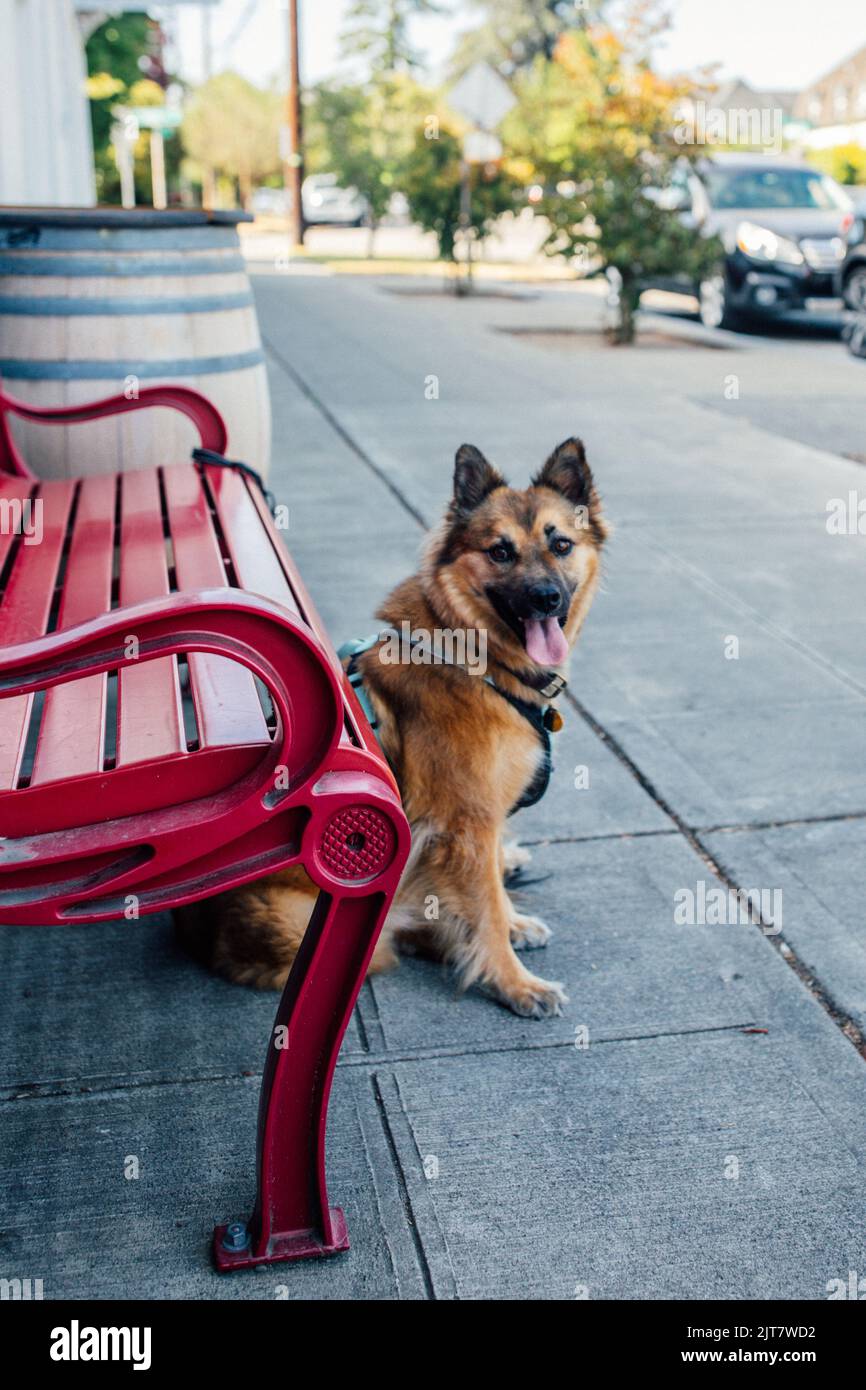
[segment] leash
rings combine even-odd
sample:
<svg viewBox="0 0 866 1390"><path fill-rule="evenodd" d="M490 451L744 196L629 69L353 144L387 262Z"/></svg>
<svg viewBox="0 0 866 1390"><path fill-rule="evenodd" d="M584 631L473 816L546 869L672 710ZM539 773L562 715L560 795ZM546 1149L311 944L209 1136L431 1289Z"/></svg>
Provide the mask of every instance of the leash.
<svg viewBox="0 0 866 1390"><path fill-rule="evenodd" d="M198 447L192 450L192 458L197 463L215 467L232 469L252 479L259 488L272 515L275 513L276 503L274 494L268 490L260 474L251 466L241 461L228 459L224 456L213 450Z"/></svg>
<svg viewBox="0 0 866 1390"><path fill-rule="evenodd" d="M499 686L490 676L483 676L484 683L510 704L533 728L542 746L542 761L529 786L511 809L509 814L536 804L547 791L553 768L550 734L560 731L564 722L561 714L551 704L541 707L524 700ZM379 721L358 666L358 658L381 642L396 638L404 645L399 633L391 627L366 638L349 640L338 649L338 656L345 664L346 674L373 731L382 746L378 731ZM467 667L456 661L438 644L409 638L409 651L419 651L429 660L423 664L448 665L469 674ZM568 684L558 673L546 672L539 675L540 684L530 683L547 699L555 698ZM521 676L505 667L519 681Z"/></svg>

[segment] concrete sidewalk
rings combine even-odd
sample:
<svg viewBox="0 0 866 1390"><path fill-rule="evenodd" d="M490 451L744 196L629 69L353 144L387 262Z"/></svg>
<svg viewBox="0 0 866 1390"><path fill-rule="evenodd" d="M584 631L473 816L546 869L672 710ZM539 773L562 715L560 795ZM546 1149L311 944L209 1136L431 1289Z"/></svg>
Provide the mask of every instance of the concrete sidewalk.
<svg viewBox="0 0 866 1390"><path fill-rule="evenodd" d="M582 434L615 529L604 587L579 650L550 794L513 823L538 867L524 904L556 929L538 970L566 982L572 1003L555 1022L524 1021L471 994L459 1001L441 969L414 961L364 989L338 1067L329 1128L331 1197L347 1209L354 1251L340 1260L218 1279L206 1259L211 1223L249 1206L257 1084L274 1002L209 977L178 954L168 921L0 934L7 993L1 1085L5 1102L3 1267L44 1280L46 1297L305 1298L825 1298L827 1282L865 1268L866 1064L857 1047L866 1028L866 926L855 887L866 825L866 685L863 538L827 534L826 501L864 487L862 467L804 440L796 419L833 384L833 409L863 412L863 369L831 341L717 338L724 348L672 345L616 352L555 334L591 322L599 304L562 291L466 303L377 281L263 274L256 278L260 317L270 357L275 425L274 491L291 506L290 546L335 638L367 632L381 594L413 568L420 536L447 500L454 447L468 438L520 483L561 437ZM782 890L783 929L674 924L675 895L699 885ZM141 1178L124 1179L126 1156L139 1157ZM575 767L589 769L589 789L575 789Z"/></svg>

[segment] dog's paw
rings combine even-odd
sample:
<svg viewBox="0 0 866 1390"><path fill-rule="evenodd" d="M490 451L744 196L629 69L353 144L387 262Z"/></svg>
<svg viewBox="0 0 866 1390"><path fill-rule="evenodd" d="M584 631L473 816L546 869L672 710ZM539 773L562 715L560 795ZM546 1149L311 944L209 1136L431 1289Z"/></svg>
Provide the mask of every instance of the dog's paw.
<svg viewBox="0 0 866 1390"><path fill-rule="evenodd" d="M510 931L511 943L515 951L539 949L547 945L552 936L552 931L540 918L516 914L511 922Z"/></svg>
<svg viewBox="0 0 866 1390"><path fill-rule="evenodd" d="M561 1015L564 1005L569 1001L561 983L548 981L525 972L520 981L505 987L492 985L487 986L488 990L497 1001L519 1016L540 1019L552 1018Z"/></svg>
<svg viewBox="0 0 866 1390"><path fill-rule="evenodd" d="M509 841L502 844L504 874L507 876L515 873L529 864L532 858L531 852L514 841Z"/></svg>

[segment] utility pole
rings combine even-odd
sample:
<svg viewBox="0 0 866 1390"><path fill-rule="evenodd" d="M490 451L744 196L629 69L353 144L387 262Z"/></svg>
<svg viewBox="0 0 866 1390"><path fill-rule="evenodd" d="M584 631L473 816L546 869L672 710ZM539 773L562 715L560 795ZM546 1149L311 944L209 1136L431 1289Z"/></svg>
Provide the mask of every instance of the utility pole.
<svg viewBox="0 0 866 1390"><path fill-rule="evenodd" d="M288 145L284 157L284 182L289 201L290 231L293 249L303 246L305 230L302 201L302 187L304 178L303 143L299 43L299 0L288 0L288 41L289 63L287 103L287 125Z"/></svg>

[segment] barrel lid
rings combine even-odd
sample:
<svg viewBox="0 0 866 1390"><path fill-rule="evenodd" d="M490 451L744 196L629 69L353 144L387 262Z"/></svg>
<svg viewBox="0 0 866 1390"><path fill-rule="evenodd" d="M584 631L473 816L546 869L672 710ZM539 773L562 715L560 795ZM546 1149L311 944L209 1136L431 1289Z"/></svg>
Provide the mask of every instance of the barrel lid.
<svg viewBox="0 0 866 1390"><path fill-rule="evenodd" d="M254 220L252 214L236 210L188 209L157 209L150 207L127 209L112 206L72 207L31 206L27 207L0 206L0 225L59 227L122 228L150 227L155 228L193 227L210 225L231 226Z"/></svg>

